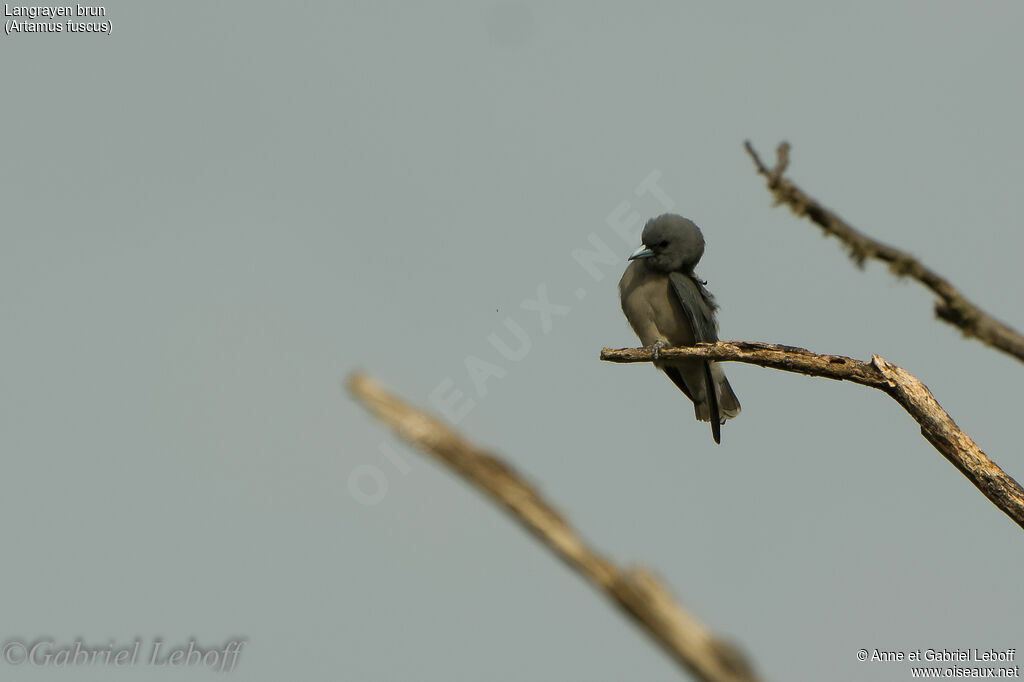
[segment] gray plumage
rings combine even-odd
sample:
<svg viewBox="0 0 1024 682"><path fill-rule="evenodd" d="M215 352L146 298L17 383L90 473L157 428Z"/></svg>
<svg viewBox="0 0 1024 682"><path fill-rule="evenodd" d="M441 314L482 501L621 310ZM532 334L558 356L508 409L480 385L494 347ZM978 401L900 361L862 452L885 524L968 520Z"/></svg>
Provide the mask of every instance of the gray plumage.
<svg viewBox="0 0 1024 682"><path fill-rule="evenodd" d="M700 229L691 221L676 215L666 214L648 221L642 233L643 246L633 254L619 284L622 308L629 323L644 345L657 349L703 342L710 343L718 341L715 300L693 272L704 251L704 240ZM735 417L740 411L739 403L718 363L695 359L664 361L655 359L655 363L694 403L695 415L698 420L710 421L715 442L720 443L720 426L727 419Z"/></svg>

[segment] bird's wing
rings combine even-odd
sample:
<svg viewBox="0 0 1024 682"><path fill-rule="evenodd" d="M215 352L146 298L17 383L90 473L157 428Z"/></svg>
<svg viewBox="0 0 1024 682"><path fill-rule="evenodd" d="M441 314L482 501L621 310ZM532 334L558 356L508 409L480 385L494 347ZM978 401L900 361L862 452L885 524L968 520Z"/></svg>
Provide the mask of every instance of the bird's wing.
<svg viewBox="0 0 1024 682"><path fill-rule="evenodd" d="M699 343L713 343L717 341L717 326L714 313L716 306L709 292L693 277L683 273L675 272L669 274L669 280L694 333L695 341ZM715 443L720 443L721 419L717 393L709 361L703 363L710 420Z"/></svg>
<svg viewBox="0 0 1024 682"><path fill-rule="evenodd" d="M690 275L678 272L669 273L669 280L677 298L687 316L694 334L695 341L699 343L713 343L718 341L717 326L714 312L717 307L711 294Z"/></svg>
<svg viewBox="0 0 1024 682"><path fill-rule="evenodd" d="M683 378L681 373L677 367L670 365L665 365L661 367L665 373L673 382L691 401L695 401L695 398Z"/></svg>

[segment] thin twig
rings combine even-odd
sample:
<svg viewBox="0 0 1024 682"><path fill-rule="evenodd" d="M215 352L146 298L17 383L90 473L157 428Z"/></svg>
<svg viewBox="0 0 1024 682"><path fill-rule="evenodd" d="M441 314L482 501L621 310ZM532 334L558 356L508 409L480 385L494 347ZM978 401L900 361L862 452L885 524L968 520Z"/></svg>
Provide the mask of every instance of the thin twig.
<svg viewBox="0 0 1024 682"><path fill-rule="evenodd" d="M935 313L941 319L961 329L965 335L972 336L993 347L1024 361L1024 335L988 314L966 298L949 281L925 266L912 255L873 239L856 230L845 221L806 194L790 180L784 177L789 161L789 144L779 144L775 169L766 167L748 140L744 145L760 174L765 177L768 189L772 192L777 204L786 204L797 216L805 216L820 227L827 235L835 236L844 243L856 264L861 268L869 257L888 263L891 271L898 276L909 276L919 281L940 298L935 304Z"/></svg>
<svg viewBox="0 0 1024 682"><path fill-rule="evenodd" d="M771 344L730 341L689 347L664 348L660 352L660 359L704 358L717 361L736 361L813 376L849 381L881 390L892 397L920 424L922 435L996 506L1024 529L1024 488L988 457L968 435L961 430L935 399L925 385L905 370L888 362L878 355L873 355L870 363L842 356L817 354L802 348ZM653 361L652 350L648 348L632 348L616 349L604 348L601 353L601 360L622 363Z"/></svg>
<svg viewBox="0 0 1024 682"><path fill-rule="evenodd" d="M352 395L372 413L391 427L401 438L433 455L491 498L566 563L604 593L626 612L680 664L700 680L719 682L756 682L756 676L746 658L736 647L717 637L673 600L670 593L655 576L642 567L621 568L589 547L569 524L537 491L509 466L493 455L470 443L441 421L406 404L368 376L356 374L349 377L348 388Z"/></svg>

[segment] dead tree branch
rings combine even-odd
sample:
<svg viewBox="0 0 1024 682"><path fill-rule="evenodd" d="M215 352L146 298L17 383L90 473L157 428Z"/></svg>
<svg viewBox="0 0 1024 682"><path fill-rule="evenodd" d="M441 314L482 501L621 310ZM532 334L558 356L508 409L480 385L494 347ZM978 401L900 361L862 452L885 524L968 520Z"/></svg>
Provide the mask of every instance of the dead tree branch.
<svg viewBox="0 0 1024 682"><path fill-rule="evenodd" d="M760 174L765 177L768 188L775 198L777 204L785 204L797 215L806 217L816 224L828 235L835 236L843 242L856 264L861 268L868 257L887 263L895 275L912 277L931 290L939 299L935 305L935 313L941 319L961 329L963 333L1024 361L1024 335L988 314L966 298L947 280L922 264L913 256L864 235L835 214L807 195L790 180L784 177L789 161L789 144L784 142L777 149L777 160L774 168L766 167L748 140L745 147Z"/></svg>
<svg viewBox="0 0 1024 682"><path fill-rule="evenodd" d="M919 424L923 436L994 504L1024 529L1024 489L985 454L969 436L962 431L938 403L925 385L905 370L874 354L870 363L842 356L817 354L802 348L770 344L730 341L687 347L665 348L660 351L660 359L705 358L716 361L736 361L813 376L849 381L881 390L898 402ZM623 363L652 361L652 351L648 348L605 349L601 353L601 360Z"/></svg>
<svg viewBox="0 0 1024 682"><path fill-rule="evenodd" d="M538 492L510 467L495 456L470 443L441 421L406 404L366 375L354 375L349 378L348 388L354 398L410 444L430 453L492 499L567 564L605 594L627 613L683 667L700 680L720 682L755 682L756 677L745 656L732 645L718 638L673 600L667 588L653 575L642 567L621 568L587 546L571 526Z"/></svg>

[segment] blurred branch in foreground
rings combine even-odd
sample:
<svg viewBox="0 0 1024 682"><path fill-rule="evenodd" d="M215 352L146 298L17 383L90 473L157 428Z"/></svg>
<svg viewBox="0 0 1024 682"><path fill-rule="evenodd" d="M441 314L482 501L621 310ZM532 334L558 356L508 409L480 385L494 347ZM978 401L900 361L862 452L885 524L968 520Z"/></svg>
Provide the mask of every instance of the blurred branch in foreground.
<svg viewBox="0 0 1024 682"><path fill-rule="evenodd" d="M939 297L935 305L936 315L941 319L960 328L965 335L972 336L993 347L1024 361L1024 336L982 310L963 296L950 282L925 266L911 255L873 239L859 232L838 216L807 195L784 175L789 163L789 144L784 142L778 146L776 166L768 169L764 164L748 140L744 146L754 162L758 172L765 177L768 189L774 196L777 204L786 204L797 216L805 216L816 224L828 235L835 236L845 244L857 265L862 267L868 257L888 263L891 271L898 276L909 276L919 281Z"/></svg>
<svg viewBox="0 0 1024 682"><path fill-rule="evenodd" d="M660 352L660 359L704 358L716 361L735 361L813 376L849 381L881 390L898 402L920 425L922 434L940 453L962 473L994 504L1024 529L1024 489L985 454L969 436L962 431L938 403L925 385L903 369L874 354L870 363L842 356L817 354L802 348L772 344L730 341L689 347L663 348ZM652 350L648 348L605 349L601 353L601 360L623 363L652 361Z"/></svg>
<svg viewBox="0 0 1024 682"><path fill-rule="evenodd" d="M587 546L565 519L524 479L494 455L472 444L439 420L406 404L368 376L357 374L349 377L348 388L355 399L409 443L428 452L455 471L501 506L568 565L602 591L626 612L680 664L699 680L711 682L755 682L756 678L744 655L730 644L718 638L673 600L668 590L657 578L642 567L621 568Z"/></svg>

